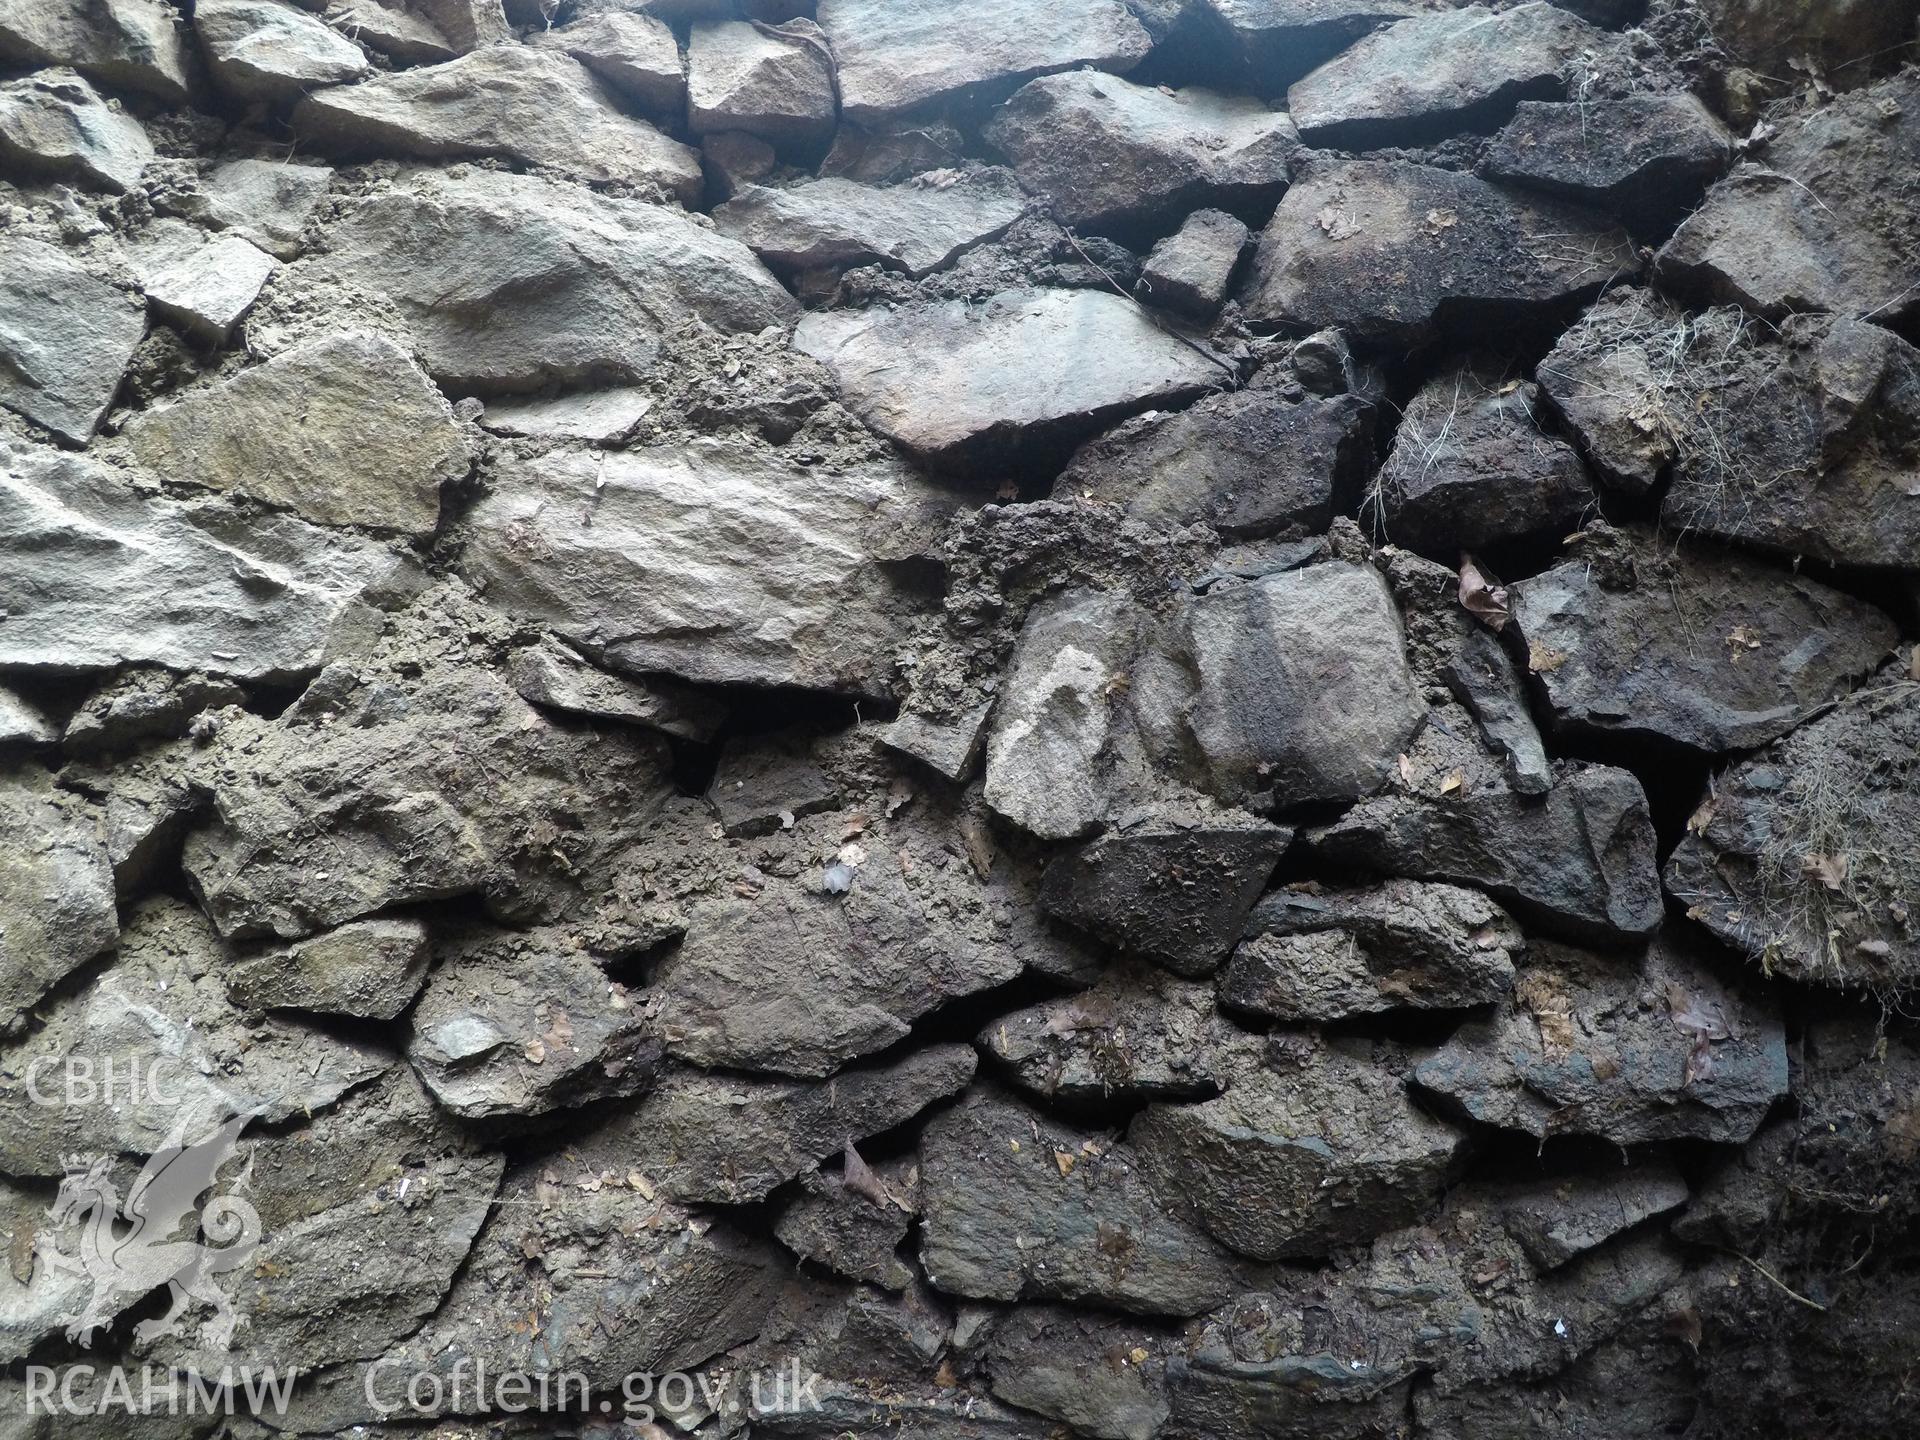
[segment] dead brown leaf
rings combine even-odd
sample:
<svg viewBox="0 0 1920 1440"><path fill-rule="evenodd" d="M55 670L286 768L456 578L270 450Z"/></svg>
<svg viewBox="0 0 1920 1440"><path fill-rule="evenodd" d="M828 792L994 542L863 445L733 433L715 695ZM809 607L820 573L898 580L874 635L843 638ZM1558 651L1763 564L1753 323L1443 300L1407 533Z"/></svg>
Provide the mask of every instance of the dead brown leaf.
<svg viewBox="0 0 1920 1440"><path fill-rule="evenodd" d="M1829 855L1818 853L1810 853L1802 858L1802 870L1805 875L1815 880L1831 892L1840 893L1844 888L1850 868L1848 857L1844 855Z"/></svg>
<svg viewBox="0 0 1920 1440"><path fill-rule="evenodd" d="M1511 618L1509 592L1481 569L1469 554L1462 552L1459 574L1459 600L1464 608L1498 633Z"/></svg>

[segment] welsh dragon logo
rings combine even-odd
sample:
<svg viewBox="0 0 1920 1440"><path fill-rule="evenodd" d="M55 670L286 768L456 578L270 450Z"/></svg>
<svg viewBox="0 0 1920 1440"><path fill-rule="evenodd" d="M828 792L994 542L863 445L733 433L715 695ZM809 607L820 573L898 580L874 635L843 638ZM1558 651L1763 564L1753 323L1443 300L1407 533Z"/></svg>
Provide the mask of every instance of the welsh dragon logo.
<svg viewBox="0 0 1920 1440"><path fill-rule="evenodd" d="M212 1306L215 1315L201 1326L200 1342L220 1352L229 1348L240 1317L216 1278L247 1265L259 1244L262 1226L256 1209L236 1193L208 1194L219 1185L219 1173L239 1153L238 1136L253 1114L241 1114L196 1143L186 1143L186 1118L176 1122L165 1145L146 1161L122 1203L111 1175L114 1157L63 1157L66 1173L49 1214L62 1234L77 1228L77 1253L65 1253L45 1230L34 1243L38 1258L64 1273L84 1275L93 1288L87 1303L66 1325L67 1338L84 1346L127 1305L165 1284L172 1289L168 1313L135 1326L135 1337L142 1342L181 1334L190 1302ZM230 1188L244 1189L251 1174L251 1157Z"/></svg>

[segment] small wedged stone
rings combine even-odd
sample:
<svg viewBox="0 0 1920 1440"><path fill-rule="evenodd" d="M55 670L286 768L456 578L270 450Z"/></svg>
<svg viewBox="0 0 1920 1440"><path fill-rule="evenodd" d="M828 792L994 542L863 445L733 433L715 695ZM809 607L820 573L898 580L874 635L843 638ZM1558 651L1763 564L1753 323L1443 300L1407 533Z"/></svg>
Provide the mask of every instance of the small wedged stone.
<svg viewBox="0 0 1920 1440"><path fill-rule="evenodd" d="M1212 985L1173 977L1154 967L1120 965L1111 969L1089 990L1017 1011L985 1026L975 1043L1004 1069L1014 1084L1046 1101L1081 1102L1206 1099L1222 1090L1233 1057L1255 1038L1240 1033L1215 1010Z"/></svg>
<svg viewBox="0 0 1920 1440"><path fill-rule="evenodd" d="M153 1155L179 1126L198 1139L237 1115L257 1115L268 1125L323 1112L345 1096L395 1068L396 1057L373 1042L338 1037L291 1016L251 1016L230 1002L221 978L228 960L207 920L180 900L155 896L130 911L115 964L46 1005L42 1027L0 1049L0 1110L8 1138L8 1169L14 1174L59 1177L68 1155Z"/></svg>
<svg viewBox="0 0 1920 1440"><path fill-rule="evenodd" d="M677 1203L751 1204L764 1199L781 1185L813 1172L821 1162L864 1139L904 1124L930 1105L966 1089L978 1060L968 1045L940 1045L920 1049L894 1063L843 1070L826 1081L756 1079L686 1070L673 1072L620 1119L576 1144L585 1163L637 1169L655 1192Z"/></svg>
<svg viewBox="0 0 1920 1440"><path fill-rule="evenodd" d="M24 173L75 179L89 188L114 192L132 191L155 156L154 148L140 122L103 99L86 80L72 70L48 70L0 84L0 161Z"/></svg>
<svg viewBox="0 0 1920 1440"><path fill-rule="evenodd" d="M1402 1009L1464 1009L1501 1000L1512 987L1515 961L1526 951L1520 929L1507 914L1477 890L1394 879L1369 889L1338 891L1302 886L1278 890L1256 906L1219 984L1220 1001L1228 1007L1284 1023L1319 1023Z"/></svg>
<svg viewBox="0 0 1920 1440"><path fill-rule="evenodd" d="M234 232L283 262L297 257L305 227L331 186L333 170L322 166L240 158L215 167L202 181L201 202L193 217L216 229Z"/></svg>
<svg viewBox="0 0 1920 1440"><path fill-rule="evenodd" d="M1534 681L1546 696L1553 726L1559 733L1653 738L1713 754L1754 748L1784 736L1878 667L1899 639L1894 622L1870 605L1803 576L1700 547L1682 548L1637 535L1625 573L1577 558L1511 586L1512 632L1529 654Z"/></svg>
<svg viewBox="0 0 1920 1440"><path fill-rule="evenodd" d="M1561 1267L1647 1220L1679 1209L1688 1203L1689 1187L1678 1172L1666 1164L1656 1161L1608 1174L1541 1180L1521 1185L1482 1184L1455 1191L1449 1206L1489 1211L1510 1234L1536 1268L1544 1273Z"/></svg>
<svg viewBox="0 0 1920 1440"><path fill-rule="evenodd" d="M473 461L469 447L444 398L404 349L383 335L348 331L298 345L212 389L193 392L176 403L149 411L128 427L130 446L141 463L164 480L247 495L320 524L360 526L425 538L438 525L441 487L465 477Z"/></svg>
<svg viewBox="0 0 1920 1440"><path fill-rule="evenodd" d="M410 564L385 546L325 531L288 516L243 516L220 502L180 503L136 494L122 473L63 452L0 440L0 612L0 668L63 673L105 670L136 662L239 680L288 680L317 669L336 634L370 615L372 603L404 593L413 572Z"/></svg>
<svg viewBox="0 0 1920 1440"><path fill-rule="evenodd" d="M1471 1021L1414 1068L1413 1080L1474 1121L1535 1136L1592 1135L1621 1146L1683 1138L1738 1144L1750 1138L1788 1087L1787 1049L1772 996L1746 983L1730 983L1698 960L1674 936L1659 936L1643 957L1597 955L1554 944L1538 944L1522 966L1510 1000L1487 1019Z"/></svg>
<svg viewBox="0 0 1920 1440"><path fill-rule="evenodd" d="M686 103L687 81L678 43L668 25L656 16L605 10L529 36L526 42L536 48L557 50L573 57L647 112L676 116Z"/></svg>
<svg viewBox="0 0 1920 1440"><path fill-rule="evenodd" d="M497 607L521 619L540 622L603 665L634 673L662 672L696 682L788 686L855 694L883 694L894 653L920 605L890 580L886 565L927 544L952 503L903 466L887 461L852 462L836 472L798 464L776 451L728 442L702 441L604 455L556 452L499 469L491 492L467 517L469 540L460 569Z"/></svg>
<svg viewBox="0 0 1920 1440"><path fill-rule="evenodd" d="M1111 503L1133 518L1166 529L1202 522L1233 538L1325 529L1335 512L1347 509L1359 494L1371 457L1372 408L1357 395L1289 399L1272 387L1256 386L1208 396L1185 410L1138 415L1080 447L1054 484L1055 497Z"/></svg>
<svg viewBox="0 0 1920 1440"><path fill-rule="evenodd" d="M1285 111L1273 110L1257 101L1196 88L1175 91L1139 85L1111 76L1084 70L1042 77L1027 84L1000 108L985 128L985 138L1008 160L1024 188L1046 200L1051 215L1062 224L1103 232L1120 225L1164 230L1176 216L1204 206L1253 211L1272 203L1286 185L1299 139Z"/></svg>
<svg viewBox="0 0 1920 1440"><path fill-rule="evenodd" d="M701 228L674 210L610 197L529 176L475 171L459 177L433 170L356 201L328 232L328 251L288 272L296 280L370 291L390 301L414 339L413 347L430 374L453 393L493 394L638 379L652 369L664 334L696 318L726 333L754 332L788 321L797 304L743 245Z"/></svg>
<svg viewBox="0 0 1920 1440"><path fill-rule="evenodd" d="M1153 1104L1131 1122L1127 1142L1162 1202L1239 1253L1263 1262L1314 1256L1410 1222L1437 1196L1450 1177L1464 1138L1460 1131L1414 1107L1398 1077L1369 1058L1365 1047L1293 1037L1269 1043L1267 1056L1242 1056L1228 1075L1224 1094L1197 1104Z"/></svg>
<svg viewBox="0 0 1920 1440"><path fill-rule="evenodd" d="M278 266L272 258L240 234L209 237L195 227L169 228L135 249L133 259L153 313L187 334L209 344L225 344Z"/></svg>
<svg viewBox="0 0 1920 1440"><path fill-rule="evenodd" d="M1799 981L1898 994L1920 984L1920 952L1908 915L1916 885L1914 848L1902 839L1920 819L1920 781L1916 777L1914 744L1920 740L1920 704L1905 665L1884 672L1838 705L1720 776L1694 813L1666 868L1666 888L1708 931L1769 969Z"/></svg>
<svg viewBox="0 0 1920 1440"><path fill-rule="evenodd" d="M286 948L235 960L224 976L227 993L236 1005L253 1010L287 1009L376 1020L393 1020L409 1006L425 980L431 956L427 928L419 920L379 918L349 924Z"/></svg>
<svg viewBox="0 0 1920 1440"><path fill-rule="evenodd" d="M1241 260L1251 240L1251 233L1243 221L1220 210L1199 210L1188 216L1177 232L1157 242L1144 263L1136 293L1148 303L1203 322L1213 319L1228 297Z"/></svg>
<svg viewBox="0 0 1920 1440"><path fill-rule="evenodd" d="M1052 1299L1145 1314L1192 1316L1212 1308L1246 1286L1251 1270L1191 1223L1175 1217L1152 1192L1130 1147L1066 1127L991 1091L977 1091L927 1126L920 1144L925 1205L920 1260L930 1283L951 1295L1004 1301Z"/></svg>
<svg viewBox="0 0 1920 1440"><path fill-rule="evenodd" d="M1294 835L1290 829L1223 815L1219 821L1199 820L1190 823L1146 821L1115 829L1050 861L1042 879L1040 906L1047 913L1129 953L1146 956L1182 976L1206 975L1220 964L1240 934L1242 925Z"/></svg>
<svg viewBox="0 0 1920 1440"><path fill-rule="evenodd" d="M38 705L8 686L0 685L0 748L14 748L57 743L62 737L62 732Z"/></svg>
<svg viewBox="0 0 1920 1440"><path fill-rule="evenodd" d="M62 741L69 755L97 756L107 752L124 751L147 739L177 739L186 735L202 712L244 703L247 696L240 686L225 680L141 667L122 670L96 687L69 719Z"/></svg>
<svg viewBox="0 0 1920 1440"><path fill-rule="evenodd" d="M837 1175L817 1171L805 1190L783 1209L774 1226L775 1237L793 1253L836 1274L894 1291L903 1291L916 1283L916 1275L899 1253L920 1212L918 1163L910 1156L866 1169L877 1185L869 1184L864 1175L855 1181L844 1167Z"/></svg>
<svg viewBox="0 0 1920 1440"><path fill-rule="evenodd" d="M15 1033L35 1006L69 973L120 942L113 881L99 813L75 797L55 791L45 774L29 766L0 782L0 825L13 839L0 866L0 1034Z"/></svg>
<svg viewBox="0 0 1920 1440"><path fill-rule="evenodd" d="M548 639L515 652L508 665L508 678L522 698L549 709L629 723L702 744L711 741L728 715L725 704L695 689L657 678L641 679L602 671L559 642Z"/></svg>
<svg viewBox="0 0 1920 1440"><path fill-rule="evenodd" d="M786 188L746 184L713 213L717 229L749 246L764 262L784 272L844 268L877 262L918 279L946 267L961 253L998 236L1019 219L1028 202L1006 171L992 169L880 188L832 176Z"/></svg>
<svg viewBox="0 0 1920 1440"><path fill-rule="evenodd" d="M1393 793L1362 802L1339 821L1307 837L1314 851L1326 858L1412 878L1479 886L1526 919L1558 935L1599 944L1621 944L1652 935L1664 911L1655 858L1656 839L1642 785L1631 773L1610 767L1573 762L1559 768L1550 790L1538 797L1470 784L1451 794Z"/></svg>
<svg viewBox="0 0 1920 1440"><path fill-rule="evenodd" d="M661 1068L662 1047L639 1001L607 976L570 935L560 930L510 931L471 925L439 934L432 945L437 964L410 1016L407 1057L438 1104L460 1119L503 1129L529 1129L550 1112L602 1099L629 1096L649 1088Z"/></svg>
<svg viewBox="0 0 1920 1440"><path fill-rule="evenodd" d="M1611 38L1559 6L1536 0L1497 13L1477 4L1412 16L1373 33L1288 88L1288 105L1305 143L1318 148L1350 151L1430 143L1452 133L1502 119L1522 99L1557 98L1568 90L1568 74L1583 61L1593 64Z"/></svg>
<svg viewBox="0 0 1920 1440"><path fill-rule="evenodd" d="M478 893L496 918L528 920L577 891L578 875L601 843L656 812L668 794L666 742L624 733L595 735L553 726L490 670L447 662L393 666L376 659L329 666L294 707L275 719L234 714L219 732L210 784L216 818L189 838L184 865L196 895L228 938L298 938L397 906Z"/></svg>
<svg viewBox="0 0 1920 1440"><path fill-rule="evenodd" d="M12 64L34 67L71 67L106 86L149 94L172 106L188 103L197 84L186 24L164 0L40 0L10 7L0 15L0 57Z"/></svg>
<svg viewBox="0 0 1920 1440"><path fill-rule="evenodd" d="M292 110L292 128L310 143L341 154L404 155L426 158L501 156L562 171L582 179L652 187L687 204L697 199L703 181L697 153L645 123L624 114L592 73L568 55L516 45L483 48L444 64L376 76L357 85L334 87L311 93Z"/></svg>
<svg viewBox="0 0 1920 1440"><path fill-rule="evenodd" d="M840 795L833 781L811 759L804 744L778 738L741 737L727 743L717 762L707 797L728 836L747 837L767 834L790 827L800 817L835 809L840 805Z"/></svg>
<svg viewBox="0 0 1920 1440"><path fill-rule="evenodd" d="M358 81L374 72L360 48L319 18L278 0L207 0L194 8L193 23L217 86L242 99L279 103L297 99L315 88Z"/></svg>
<svg viewBox="0 0 1920 1440"><path fill-rule="evenodd" d="M1072 1433L1102 1440L1154 1440L1171 1415L1165 1392L1168 1343L1159 1332L1138 1322L1086 1314L1063 1306L1022 1306L993 1330L983 1357L994 1394L1008 1404L1039 1413L1071 1427Z"/></svg>
<svg viewBox="0 0 1920 1440"><path fill-rule="evenodd" d="M993 702L988 699L955 716L941 718L907 710L887 726L881 738L888 747L921 762L949 781L960 783L970 778L981 757Z"/></svg>
<svg viewBox="0 0 1920 1440"><path fill-rule="evenodd" d="M833 135L837 111L832 53L817 28L805 20L777 28L738 20L693 25L688 44L687 121L691 133L736 132L759 136L779 150L822 149Z"/></svg>
<svg viewBox="0 0 1920 1440"><path fill-rule="evenodd" d="M1006 463L1016 455L1068 447L1112 422L1149 407L1179 405L1225 383L1227 370L1157 326L1128 297L1088 290L1020 289L999 293L980 306L962 301L922 301L891 310L813 312L801 319L793 346L831 369L847 405L866 423L925 463L948 468Z"/></svg>
<svg viewBox="0 0 1920 1440"><path fill-rule="evenodd" d="M0 404L78 446L88 442L114 399L124 372L146 330L145 308L139 297L108 283L53 246L35 239L0 238Z"/></svg>
<svg viewBox="0 0 1920 1440"><path fill-rule="evenodd" d="M1250 320L1314 329L1338 327L1358 341L1381 346L1418 343L1454 326L1491 327L1529 321L1638 272L1638 260L1627 232L1598 213L1461 174L1403 161L1361 161L1321 164L1295 180L1261 237L1244 301Z"/></svg>
<svg viewBox="0 0 1920 1440"><path fill-rule="evenodd" d="M1796 311L1825 311L1899 325L1920 309L1912 278L1920 255L1920 206L1905 181L1920 160L1920 79L1910 67L1878 84L1848 93L1784 126L1754 157L1717 184L1657 255L1655 268L1664 288L1715 303L1734 303L1772 320Z"/></svg>
<svg viewBox="0 0 1920 1440"><path fill-rule="evenodd" d="M1524 380L1508 380L1491 365L1464 361L1425 383L1404 409L1392 449L1377 477L1377 501L1369 500L1387 540L1444 558L1544 532L1569 533L1597 500L1583 463L1572 446L1540 429L1538 387Z"/></svg>
<svg viewBox="0 0 1920 1440"><path fill-rule="evenodd" d="M1732 138L1724 125L1697 97L1683 92L1561 102L1524 102L1488 148L1478 167L1488 178L1529 187L1619 216L1637 231L1657 229L1696 204L1707 186L1724 172L1732 157Z"/></svg>
<svg viewBox="0 0 1920 1440"><path fill-rule="evenodd" d="M1330 60L1379 27L1417 13L1406 0L1199 0L1191 7L1199 19L1195 54L1209 69L1217 69L1222 80L1267 97L1280 98L1290 84Z"/></svg>
<svg viewBox="0 0 1920 1440"><path fill-rule="evenodd" d="M624 387L616 389L589 391L549 398L507 399L490 402L477 423L493 434L548 440L574 439L609 446L630 437L653 408L653 397L640 387Z"/></svg>
<svg viewBox="0 0 1920 1440"><path fill-rule="evenodd" d="M935 0L822 0L816 13L836 55L842 112L850 120L866 125L983 91L1004 93L1031 76L1085 67L1123 73L1144 58L1152 47L1150 38L1120 0L1095 0L1063 7L1043 0L981 0L958 9Z"/></svg>

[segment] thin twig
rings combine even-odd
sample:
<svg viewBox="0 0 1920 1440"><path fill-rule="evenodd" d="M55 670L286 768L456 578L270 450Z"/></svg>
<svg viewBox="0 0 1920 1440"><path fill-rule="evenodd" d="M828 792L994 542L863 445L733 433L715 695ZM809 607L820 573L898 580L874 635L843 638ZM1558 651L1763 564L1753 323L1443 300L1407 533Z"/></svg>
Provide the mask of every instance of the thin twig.
<svg viewBox="0 0 1920 1440"><path fill-rule="evenodd" d="M1735 1254L1792 1299L1805 1306L1819 1312L1826 1312L1829 1307L1794 1290L1772 1272L1751 1257L1737 1252L1730 1252Z"/></svg>
<svg viewBox="0 0 1920 1440"><path fill-rule="evenodd" d="M1119 283L1113 275L1091 257L1081 245L1071 228L1055 219L1055 223L1059 224L1069 243L1086 263L1103 277L1116 293L1137 307L1160 330L1226 371L1233 388L1238 389L1241 383L1238 369L1196 341L1163 323L1155 312Z"/></svg>

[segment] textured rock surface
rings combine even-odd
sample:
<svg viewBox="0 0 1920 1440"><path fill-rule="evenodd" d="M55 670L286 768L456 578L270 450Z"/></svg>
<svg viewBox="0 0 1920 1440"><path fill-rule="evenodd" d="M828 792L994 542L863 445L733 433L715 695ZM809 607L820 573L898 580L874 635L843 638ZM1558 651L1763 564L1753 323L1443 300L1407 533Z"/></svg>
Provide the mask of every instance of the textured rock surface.
<svg viewBox="0 0 1920 1440"><path fill-rule="evenodd" d="M1234 216L1215 210L1200 210L1190 215L1175 234L1157 242L1144 264L1137 293L1149 303L1204 322L1218 312L1228 295L1251 236L1247 226Z"/></svg>
<svg viewBox="0 0 1920 1440"><path fill-rule="evenodd" d="M96 276L54 247L36 240L8 238L0 245L0 404L72 442L85 444L111 403L124 370L146 328L140 300Z"/></svg>
<svg viewBox="0 0 1920 1440"><path fill-rule="evenodd" d="M725 331L753 331L789 318L795 304L743 246L694 226L678 213L508 174L471 173L455 177L437 172L358 202L329 233L329 253L301 269L312 283L347 286L384 296L404 320L427 371L455 392L526 391L557 382L637 378L652 368L664 333L694 317Z"/></svg>
<svg viewBox="0 0 1920 1440"><path fill-rule="evenodd" d="M598 181L618 181L690 200L701 182L696 153L641 121L624 115L589 70L567 55L500 45L480 50L446 64L376 77L358 85L338 87L311 94L294 108L295 131L321 148L349 154L401 154L425 157L498 155Z"/></svg>
<svg viewBox="0 0 1920 1440"><path fill-rule="evenodd" d="M465 477L472 455L445 401L402 348L382 336L349 332L300 345L220 386L156 411L130 428L131 444L142 464L166 480L245 495L327 525L352 525L422 536L438 524L441 486Z"/></svg>
<svg viewBox="0 0 1920 1440"><path fill-rule="evenodd" d="M1276 198L1287 182L1291 157L1300 142L1285 112L1197 88L1172 93L1085 70L1035 79L1010 99L987 128L986 139L1006 157L1025 188L1044 199L1052 215L1062 223L1099 230L1130 223L1163 224L1167 217L1205 205L1256 209Z"/></svg>
<svg viewBox="0 0 1920 1440"><path fill-rule="evenodd" d="M111 105L77 73L55 70L0 83L0 161L23 173L72 178L91 188L121 193L133 189L156 152L140 122Z"/></svg>
<svg viewBox="0 0 1920 1440"><path fill-rule="evenodd" d="M831 369L850 408L877 431L928 463L951 466L1006 462L1016 450L1070 445L1117 419L1152 406L1190 400L1223 382L1227 370L1158 328L1124 297L1089 291L1015 290L997 295L980 307L954 301L910 306L891 312L833 312L809 314L799 324L794 346Z"/></svg>
<svg viewBox="0 0 1920 1440"><path fill-rule="evenodd" d="M136 494L117 471L42 447L0 441L0 603L10 619L0 627L0 667L61 673L109 669L132 661L248 679L292 677L318 668L332 639L349 627L368 621L371 602L404 591L410 568L394 553L368 542L333 535L288 517L245 518L216 504L183 504Z"/></svg>
<svg viewBox="0 0 1920 1440"><path fill-rule="evenodd" d="M191 227L182 227L183 233L171 233L150 246L142 246L135 256L143 288L154 313L182 331L204 342L223 343L257 299L262 287L277 268L272 258L242 235L225 235L210 239Z"/></svg>
<svg viewBox="0 0 1920 1440"><path fill-rule="evenodd" d="M1490 178L1534 188L1619 215L1634 225L1657 225L1696 203L1707 185L1727 169L1733 141L1722 122L1692 95L1672 94L1557 103L1523 102L1487 151L1480 168Z"/></svg>
<svg viewBox="0 0 1920 1440"><path fill-rule="evenodd" d="M1248 314L1256 320L1318 328L1336 325L1372 342L1417 341L1449 326L1524 320L1544 306L1574 299L1631 276L1638 267L1627 235L1598 213L1489 183L1475 177L1399 161L1366 161L1317 166L1294 183L1263 234L1246 295Z"/></svg>
<svg viewBox="0 0 1920 1440"><path fill-rule="evenodd" d="M962 252L1007 230L1025 209L1024 196L1004 172L987 171L952 182L876 187L831 177L783 190L748 184L715 211L716 227L746 244L765 262L784 271L845 267L878 262L918 278L945 267Z"/></svg>
<svg viewBox="0 0 1920 1440"><path fill-rule="evenodd" d="M688 85L678 44L668 24L654 16L606 10L527 37L530 45L569 54L648 113L672 114L682 110Z"/></svg>
<svg viewBox="0 0 1920 1440"><path fill-rule="evenodd" d="M89 808L54 792L44 776L29 770L0 789L0 805L7 817L7 828L21 841L0 867L0 984L0 1032L18 1029L25 1014L70 972L117 943L119 931L114 909L112 877L97 815Z"/></svg>
<svg viewBox="0 0 1920 1440"><path fill-rule="evenodd" d="M12 64L35 66L71 66L102 84L149 94L172 104L187 100L193 87L190 39L179 16L162 0L106 0L102 3L82 3L78 0L52 0L10 8L0 19L0 53Z"/></svg>
<svg viewBox="0 0 1920 1440"><path fill-rule="evenodd" d="M738 21L694 25L688 45L688 126L694 133L735 132L762 137L781 149L823 146L833 133L836 113L832 54L815 29L789 26L789 32Z"/></svg>
<svg viewBox="0 0 1920 1440"><path fill-rule="evenodd" d="M257 1011L282 1008L389 1021L408 1008L426 977L430 956L427 928L418 921L377 919L353 923L279 951L270 951L234 965L224 978L229 995L237 1005Z"/></svg>
<svg viewBox="0 0 1920 1440"><path fill-rule="evenodd" d="M296 100L312 89L361 80L373 72L361 49L315 16L275 0L210 0L194 10L194 27L217 85L244 99L280 102Z"/></svg>

